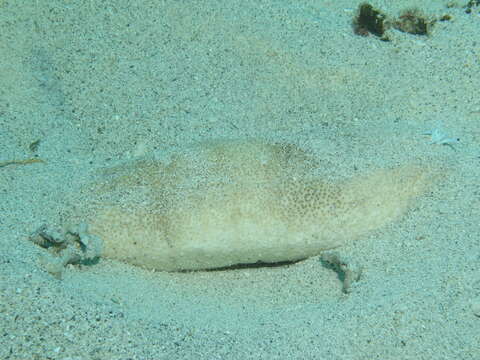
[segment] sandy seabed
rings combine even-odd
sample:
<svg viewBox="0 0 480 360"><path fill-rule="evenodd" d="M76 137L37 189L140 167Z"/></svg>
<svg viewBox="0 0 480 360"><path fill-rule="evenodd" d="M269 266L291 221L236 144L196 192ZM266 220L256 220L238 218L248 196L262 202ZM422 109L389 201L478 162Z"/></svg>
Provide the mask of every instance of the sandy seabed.
<svg viewBox="0 0 480 360"><path fill-rule="evenodd" d="M353 34L352 23L359 1L141 1L2 1L0 5L0 359L9 359L379 359L480 359L480 188L480 134L479 65L480 5L465 1L376 1L372 4L394 20L406 9L417 7L430 19L436 18L427 35L414 35L390 28L387 40ZM408 163L423 163L435 168L440 180L432 190L418 199L404 217L338 250L342 257L362 267L362 277L345 294L341 274L314 257L288 265L179 273L155 272L103 258L93 265L67 265L60 279L47 272L40 260L47 251L27 240L30 234L44 224L59 229L67 220L72 206L81 207L85 186L103 168L136 158L183 149L186 145L214 139L251 139L293 143L314 153L322 163L322 173L335 179ZM435 137L421 135L434 130Z"/></svg>

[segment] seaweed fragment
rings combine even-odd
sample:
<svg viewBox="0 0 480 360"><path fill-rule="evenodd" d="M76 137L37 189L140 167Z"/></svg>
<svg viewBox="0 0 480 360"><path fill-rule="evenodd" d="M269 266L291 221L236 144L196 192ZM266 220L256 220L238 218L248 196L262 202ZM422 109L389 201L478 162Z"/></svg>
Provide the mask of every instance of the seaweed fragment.
<svg viewBox="0 0 480 360"><path fill-rule="evenodd" d="M16 160L11 160L0 162L0 168L3 167L10 165L23 165L35 163L45 163L45 161L41 159L37 158L30 158L32 159Z"/></svg>
<svg viewBox="0 0 480 360"><path fill-rule="evenodd" d="M39 146L41 142L41 139L38 139L29 144L29 150L33 152L37 152Z"/></svg>
<svg viewBox="0 0 480 360"><path fill-rule="evenodd" d="M432 27L436 21L435 19L429 18L421 11L417 8L405 9L407 10L402 11L398 19L393 22L394 28L400 31L411 34L418 35L428 35L431 31Z"/></svg>
<svg viewBox="0 0 480 360"><path fill-rule="evenodd" d="M368 3L362 3L359 7L357 13L352 22L354 33L361 36L367 36L372 34L378 37L383 41L387 41L391 40L387 31L391 28L410 34L417 35L430 35L433 26L437 20L433 17L425 15L423 12L416 8L411 8L403 10L400 14L398 18L389 17L385 14ZM445 16L440 19L443 21L450 20L451 16Z"/></svg>
<svg viewBox="0 0 480 360"><path fill-rule="evenodd" d="M469 0L467 4L464 6L465 10L465 13L470 14L472 13L473 9L480 5L480 0Z"/></svg>
<svg viewBox="0 0 480 360"><path fill-rule="evenodd" d="M371 5L367 3L362 3L359 7L357 14L353 21L353 25L354 33L361 36L368 36L370 33L376 36L381 37L383 36L387 28L386 17L381 11L376 9Z"/></svg>

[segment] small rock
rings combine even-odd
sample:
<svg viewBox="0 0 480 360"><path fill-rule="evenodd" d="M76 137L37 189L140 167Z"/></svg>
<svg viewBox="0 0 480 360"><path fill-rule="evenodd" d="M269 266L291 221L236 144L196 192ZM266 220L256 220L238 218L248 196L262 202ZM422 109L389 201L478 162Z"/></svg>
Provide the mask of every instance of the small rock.
<svg viewBox="0 0 480 360"><path fill-rule="evenodd" d="M471 303L471 309L474 315L478 317L480 317L480 301L478 298Z"/></svg>

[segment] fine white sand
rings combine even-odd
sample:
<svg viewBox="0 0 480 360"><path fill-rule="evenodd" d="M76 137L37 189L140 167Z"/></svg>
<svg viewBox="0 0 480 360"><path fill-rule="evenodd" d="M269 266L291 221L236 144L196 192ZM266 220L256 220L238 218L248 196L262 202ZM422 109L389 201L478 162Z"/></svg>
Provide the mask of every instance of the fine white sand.
<svg viewBox="0 0 480 360"><path fill-rule="evenodd" d="M415 5L431 16L451 15L451 21L437 21L428 37L391 30L389 42L353 34L351 23L359 1L286 1L142 0L136 1L0 0L0 162L38 158L45 162L0 166L0 359L441 359L480 359L480 151L479 5L466 14L463 0L450 8L447 1L376 1L372 3L392 17ZM343 293L339 275L316 258L282 266L185 273L153 272L105 259L94 265L68 265L60 281L44 270L38 259L46 251L28 241L29 235L43 224L59 229L68 219L67 198L81 206L80 189L102 168L129 159L173 150L198 141L222 138L244 139L252 137L293 143L310 150L326 165L322 171L333 177L351 176L378 168L418 162L436 167L440 180L402 219L337 251L363 268L363 275L348 294ZM451 138L461 138L453 147L435 144L421 133L438 128Z"/></svg>

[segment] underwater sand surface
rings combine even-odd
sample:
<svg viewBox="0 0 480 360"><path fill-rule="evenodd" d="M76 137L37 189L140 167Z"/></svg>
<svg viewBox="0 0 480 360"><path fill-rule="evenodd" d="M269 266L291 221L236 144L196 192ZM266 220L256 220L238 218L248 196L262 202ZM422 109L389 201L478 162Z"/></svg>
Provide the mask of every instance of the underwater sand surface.
<svg viewBox="0 0 480 360"><path fill-rule="evenodd" d="M342 1L329 2L249 1L220 3L216 1L85 1L5 1L0 1L0 187L0 359L8 359L440 359L480 359L479 165L480 105L478 99L479 52L476 42L480 31L479 6L465 8L467 0L448 7L447 1L431 2L410 1L392 4L382 1L372 4L394 18L405 8L417 7L438 20L427 37L389 30L389 41L355 35L350 24L360 2ZM413 198L399 216L334 250L345 264L330 264L317 255L293 263L192 272L163 272L104 257L92 263L66 265L60 277L54 277L39 260L52 252L29 241L29 235L43 225L56 230L84 214L93 226L88 200L93 197L105 171L151 159L165 161L198 143L244 141L259 139L266 144L289 143L309 152L318 164L312 175L335 185L385 169L388 173L411 163L427 170L435 184ZM134 198L139 202L149 174L140 172L134 192L118 187L124 205ZM363 271L345 292L344 277L354 264ZM381 197L382 203L398 201L399 196ZM442 140L459 138L459 142L442 145Z"/></svg>

